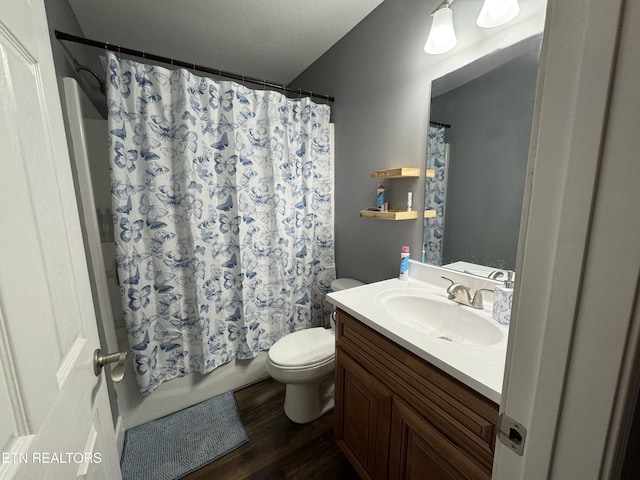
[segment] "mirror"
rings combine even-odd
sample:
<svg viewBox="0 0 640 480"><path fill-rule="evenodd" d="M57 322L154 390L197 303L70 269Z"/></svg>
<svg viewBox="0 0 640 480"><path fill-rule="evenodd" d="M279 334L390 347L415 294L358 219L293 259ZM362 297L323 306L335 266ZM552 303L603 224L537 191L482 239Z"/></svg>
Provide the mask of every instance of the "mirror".
<svg viewBox="0 0 640 480"><path fill-rule="evenodd" d="M536 36L481 58L432 82L426 168L425 211L434 210L435 217L424 219L423 242L425 253L423 261L484 276L496 269L514 270L520 223L534 104L541 36Z"/></svg>

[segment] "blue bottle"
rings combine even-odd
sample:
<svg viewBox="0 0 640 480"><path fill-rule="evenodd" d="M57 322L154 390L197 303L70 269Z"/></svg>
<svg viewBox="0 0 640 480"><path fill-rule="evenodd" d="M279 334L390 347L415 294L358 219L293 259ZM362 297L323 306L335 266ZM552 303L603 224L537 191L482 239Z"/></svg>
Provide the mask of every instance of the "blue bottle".
<svg viewBox="0 0 640 480"><path fill-rule="evenodd" d="M381 211L383 210L385 201L384 200L384 193L385 189L384 184L380 183L377 188L377 200L376 207Z"/></svg>
<svg viewBox="0 0 640 480"><path fill-rule="evenodd" d="M409 281L409 261L410 255L408 246L403 246L401 255L400 268L399 279L405 281Z"/></svg>

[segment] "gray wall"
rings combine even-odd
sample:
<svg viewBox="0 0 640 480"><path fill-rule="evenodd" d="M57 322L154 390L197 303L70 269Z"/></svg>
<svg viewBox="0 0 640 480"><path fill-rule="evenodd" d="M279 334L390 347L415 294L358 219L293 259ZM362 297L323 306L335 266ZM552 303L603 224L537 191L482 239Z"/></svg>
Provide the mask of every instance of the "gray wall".
<svg viewBox="0 0 640 480"><path fill-rule="evenodd" d="M492 28L481 32L475 26L475 18L462 22L462 16L454 13L456 30L464 27L456 22L472 25L481 39L464 45L460 34L457 49L447 54L435 56L425 54L423 48L427 35L431 12L440 2L436 0L386 0L293 82L295 87L335 96L336 100L332 106L332 116L336 126L335 138L336 178L336 264L338 276L355 278L368 282L394 277L398 274L401 246L410 245L413 260L421 257L422 220L412 220L394 222L359 218L359 210L375 205L376 180L369 178L372 170L403 166L424 168L426 157L426 131L431 80L456 69L483 55L541 32L543 24L543 16L522 20L522 27L510 26L509 35ZM410 189L414 194L414 208L421 211L424 206L424 184L424 178L416 180L385 181L391 209L405 208L406 192ZM453 5L459 9L481 7L481 1L460 0Z"/></svg>
<svg viewBox="0 0 640 480"><path fill-rule="evenodd" d="M431 99L431 119L451 125L445 132L445 139L450 146L443 259L444 264L460 260L507 269L515 270L515 264L536 85L538 62L538 49L531 51L455 89Z"/></svg>
<svg viewBox="0 0 640 480"><path fill-rule="evenodd" d="M336 100L332 108L332 118L336 125L335 138L336 267L338 276L355 278L368 283L398 275L401 247L409 244L414 259L421 244L422 222L415 220L394 222L359 218L359 210L375 205L377 181L369 177L372 170L397 167L425 167L428 82L419 72L424 57L423 46L426 39L426 22L432 7L429 2L413 0L405 1L387 0L292 83L297 86L335 96ZM424 192L424 179L384 181L391 210L404 206L393 203L395 197L405 198L409 187L414 193L414 208L422 210L424 199L417 192Z"/></svg>

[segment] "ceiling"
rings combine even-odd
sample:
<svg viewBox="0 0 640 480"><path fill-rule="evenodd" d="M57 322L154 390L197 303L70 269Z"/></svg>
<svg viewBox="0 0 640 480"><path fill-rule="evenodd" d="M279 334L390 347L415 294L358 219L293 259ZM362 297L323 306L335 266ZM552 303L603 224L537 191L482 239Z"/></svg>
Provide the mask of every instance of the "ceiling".
<svg viewBox="0 0 640 480"><path fill-rule="evenodd" d="M380 4L383 0L159 0L68 0L86 37L92 39L227 71L279 83L288 83L294 79Z"/></svg>

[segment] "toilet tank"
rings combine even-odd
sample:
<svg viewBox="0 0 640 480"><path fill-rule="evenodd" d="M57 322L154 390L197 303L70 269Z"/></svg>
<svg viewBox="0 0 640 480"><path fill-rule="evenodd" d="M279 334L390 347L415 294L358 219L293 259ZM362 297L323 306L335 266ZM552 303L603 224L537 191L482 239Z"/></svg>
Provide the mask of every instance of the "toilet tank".
<svg viewBox="0 0 640 480"><path fill-rule="evenodd" d="M338 278L331 282L331 291L335 292L359 286L364 285L364 283L354 279L350 278Z"/></svg>
<svg viewBox="0 0 640 480"><path fill-rule="evenodd" d="M331 288L332 292L335 292L359 286L364 285L364 283L354 279L350 278L338 278L330 283ZM330 317L330 329L335 331L335 307L331 307L333 311Z"/></svg>

